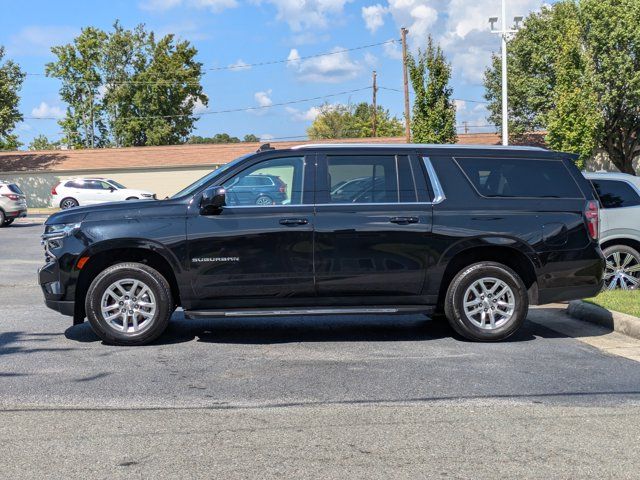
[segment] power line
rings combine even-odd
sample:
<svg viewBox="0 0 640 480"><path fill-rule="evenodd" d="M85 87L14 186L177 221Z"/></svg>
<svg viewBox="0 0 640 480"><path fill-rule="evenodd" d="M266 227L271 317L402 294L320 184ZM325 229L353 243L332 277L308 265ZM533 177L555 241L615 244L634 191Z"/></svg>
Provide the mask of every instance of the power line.
<svg viewBox="0 0 640 480"><path fill-rule="evenodd" d="M310 55L284 59L251 63L251 64L230 65L222 67L211 67L204 69L208 71L242 70L255 67L297 62L320 57L336 55L344 53L366 49L398 42L397 38L387 41L355 47ZM175 80L137 81L133 80L129 81L114 81L110 82L88 81L81 80L66 82L68 84L75 84L99 86L102 85L116 85L137 84L142 85L146 84L157 85L169 85L174 84L199 86L200 82L182 82L177 79ZM53 79L57 77L50 77L43 73L28 72L24 75L43 77Z"/></svg>
<svg viewBox="0 0 640 480"><path fill-rule="evenodd" d="M483 104L489 104L489 102L485 101L476 100L464 99L456 98L452 98L452 100L461 101L472 103ZM388 87L378 86L378 89L386 90L395 92L402 93L402 90Z"/></svg>
<svg viewBox="0 0 640 480"><path fill-rule="evenodd" d="M370 90L371 86L361 88L313 97L274 103L270 105L236 108L195 113L168 115L146 116L120 117L119 120L146 119L173 118L210 115L219 114L266 109L273 107L289 105L293 104L302 103L330 98L363 91ZM61 118L55 117L24 117L25 120L58 120Z"/></svg>

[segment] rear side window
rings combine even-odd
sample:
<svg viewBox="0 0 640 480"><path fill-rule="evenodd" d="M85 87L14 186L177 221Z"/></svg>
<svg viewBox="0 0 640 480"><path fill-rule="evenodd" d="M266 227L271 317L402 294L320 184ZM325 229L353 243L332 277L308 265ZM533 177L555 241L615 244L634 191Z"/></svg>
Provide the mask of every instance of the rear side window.
<svg viewBox="0 0 640 480"><path fill-rule="evenodd" d="M327 186L329 187L328 196L329 203L336 204L398 203L412 203L418 201L412 172L408 157L384 156L328 156L327 161Z"/></svg>
<svg viewBox="0 0 640 480"><path fill-rule="evenodd" d="M478 192L484 197L547 198L584 198L582 193L569 171L562 162L556 160L477 158L459 158L455 159Z"/></svg>
<svg viewBox="0 0 640 480"><path fill-rule="evenodd" d="M69 181L65 183L65 187L71 188L84 189L88 188L88 187L85 182L75 181Z"/></svg>
<svg viewBox="0 0 640 480"><path fill-rule="evenodd" d="M23 194L22 190L15 184L9 184L8 187L9 190L14 193L21 195Z"/></svg>
<svg viewBox="0 0 640 480"><path fill-rule="evenodd" d="M613 180L591 180L592 183L595 188L603 208L607 209L628 207L640 205L640 196L634 188L626 182Z"/></svg>

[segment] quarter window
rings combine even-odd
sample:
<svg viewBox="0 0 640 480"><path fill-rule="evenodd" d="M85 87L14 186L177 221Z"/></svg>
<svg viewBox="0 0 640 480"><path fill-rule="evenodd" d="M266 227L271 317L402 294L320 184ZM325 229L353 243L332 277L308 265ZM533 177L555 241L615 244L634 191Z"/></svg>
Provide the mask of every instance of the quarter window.
<svg viewBox="0 0 640 480"><path fill-rule="evenodd" d="M244 170L222 184L227 191L226 198L227 206L262 206L285 205L302 205L305 164L305 157L286 157L266 160Z"/></svg>
<svg viewBox="0 0 640 480"><path fill-rule="evenodd" d="M397 203L417 202L416 188L408 158L392 156L328 156L327 161L327 180L328 192L319 192L320 196L328 197L328 203L337 204ZM319 203L324 203L321 197Z"/></svg>
<svg viewBox="0 0 640 480"><path fill-rule="evenodd" d="M595 188L600 200L602 207L606 209L620 208L636 206L640 205L640 196L634 188L626 182L613 180L592 180L592 183Z"/></svg>
<svg viewBox="0 0 640 480"><path fill-rule="evenodd" d="M583 198L581 191L569 171L561 161L555 160L520 159L476 158L456 158L456 160L470 181L481 195L487 197L508 197L563 198Z"/></svg>

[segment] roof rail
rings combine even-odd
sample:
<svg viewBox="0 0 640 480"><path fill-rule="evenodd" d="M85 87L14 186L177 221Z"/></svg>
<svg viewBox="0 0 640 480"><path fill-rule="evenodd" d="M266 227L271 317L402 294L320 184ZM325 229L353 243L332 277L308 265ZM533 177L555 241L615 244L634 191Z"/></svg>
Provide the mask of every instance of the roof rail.
<svg viewBox="0 0 640 480"><path fill-rule="evenodd" d="M291 147L292 150L300 150L312 148L367 148L372 147L395 148L412 148L449 149L478 149L501 150L543 151L549 151L546 148L533 146L513 146L491 145L465 144L428 144L406 143L318 143L314 144L304 144Z"/></svg>

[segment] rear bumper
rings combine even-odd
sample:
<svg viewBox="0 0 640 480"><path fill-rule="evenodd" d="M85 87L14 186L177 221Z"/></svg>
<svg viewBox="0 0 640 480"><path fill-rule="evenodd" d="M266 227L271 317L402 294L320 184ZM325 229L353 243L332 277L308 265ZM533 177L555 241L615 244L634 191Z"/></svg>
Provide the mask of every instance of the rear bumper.
<svg viewBox="0 0 640 480"><path fill-rule="evenodd" d="M603 289L603 281L600 281L597 285L591 286L563 287L551 288L539 290L538 295L538 305L575 300L594 297Z"/></svg>
<svg viewBox="0 0 640 480"><path fill-rule="evenodd" d="M7 219L11 219L22 218L27 217L27 208L25 207L26 208L22 208L15 210L10 210L5 212L5 215Z"/></svg>

